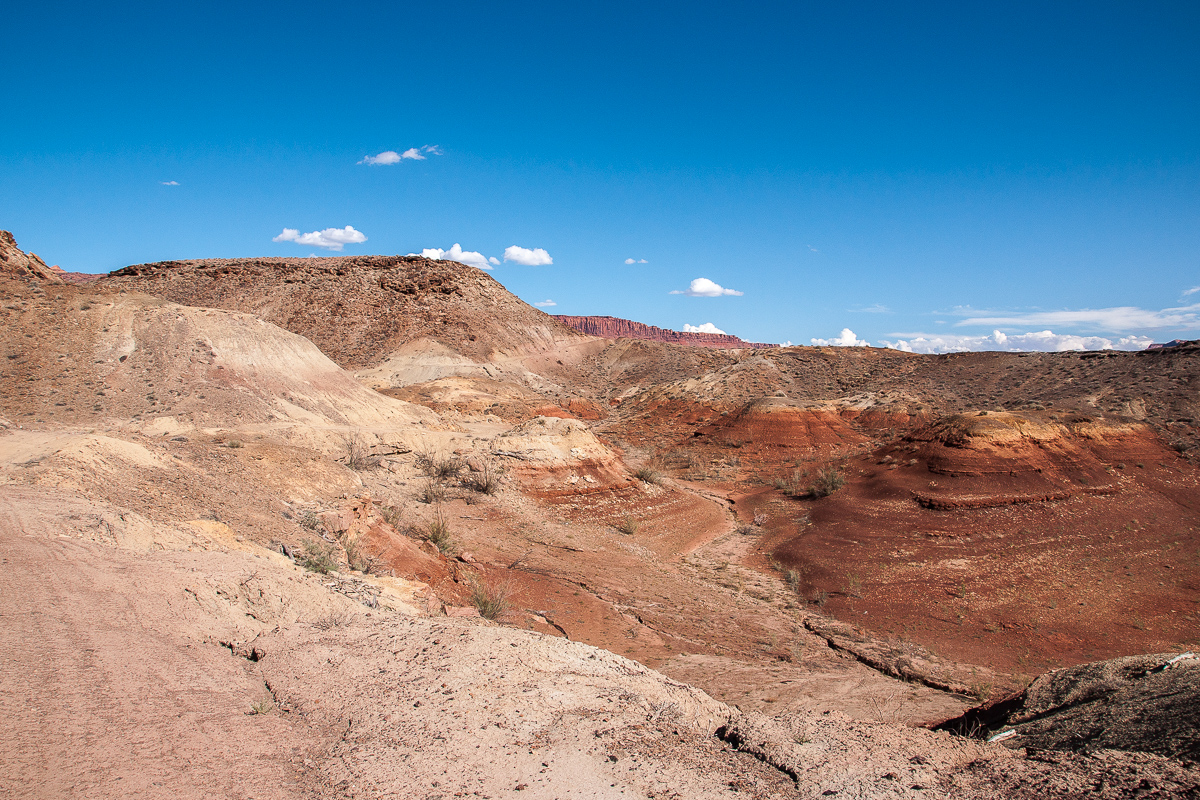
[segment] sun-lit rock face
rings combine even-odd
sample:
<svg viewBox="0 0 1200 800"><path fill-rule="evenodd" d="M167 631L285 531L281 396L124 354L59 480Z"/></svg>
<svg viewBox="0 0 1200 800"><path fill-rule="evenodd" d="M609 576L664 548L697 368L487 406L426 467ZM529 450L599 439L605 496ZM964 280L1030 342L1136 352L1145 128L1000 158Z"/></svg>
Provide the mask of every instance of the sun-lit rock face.
<svg viewBox="0 0 1200 800"><path fill-rule="evenodd" d="M48 266L35 254L20 250L12 233L0 229L0 275L5 277L32 280L48 283L60 283L61 279L54 269ZM56 271L61 274L61 270Z"/></svg>
<svg viewBox="0 0 1200 800"><path fill-rule="evenodd" d="M1100 494L1115 492L1119 483L1113 467L1116 463L1168 458L1170 452L1147 425L1139 423L1077 416L1060 419L1045 413L979 412L949 417L910 434L906 440L915 446L915 454L932 474L943 478L919 493L919 500L933 508L980 507L1026 501L1064 499L1081 493Z"/></svg>
<svg viewBox="0 0 1200 800"><path fill-rule="evenodd" d="M738 411L699 431L700 437L708 437L718 443L745 447L790 448L804 450L822 450L835 449L868 441L867 437L855 430L841 414L839 409L785 398L768 397L754 401Z"/></svg>
<svg viewBox="0 0 1200 800"><path fill-rule="evenodd" d="M573 419L539 416L515 427L494 439L490 448L493 454L512 463L512 468L524 488L536 496L547 497L590 493L628 487L633 482L617 455L594 435L583 422Z"/></svg>

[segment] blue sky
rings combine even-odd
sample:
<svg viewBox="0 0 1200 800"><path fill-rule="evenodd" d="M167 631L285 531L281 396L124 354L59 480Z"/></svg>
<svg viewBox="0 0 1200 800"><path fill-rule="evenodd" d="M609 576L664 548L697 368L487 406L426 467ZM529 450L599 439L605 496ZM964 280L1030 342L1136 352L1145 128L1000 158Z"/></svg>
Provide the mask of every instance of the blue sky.
<svg viewBox="0 0 1200 800"><path fill-rule="evenodd" d="M1200 6L1194 3L937 3L700 5L679 3L346 4L28 4L5 11L4 117L0 130L0 227L12 230L21 246L70 271L101 272L140 262L180 258L417 252L454 246L498 260L490 273L518 296L555 314L610 314L674 329L709 324L752 341L884 344L921 350L1143 346L1147 341L1200 337ZM419 157L364 164L366 156L411 151Z"/></svg>

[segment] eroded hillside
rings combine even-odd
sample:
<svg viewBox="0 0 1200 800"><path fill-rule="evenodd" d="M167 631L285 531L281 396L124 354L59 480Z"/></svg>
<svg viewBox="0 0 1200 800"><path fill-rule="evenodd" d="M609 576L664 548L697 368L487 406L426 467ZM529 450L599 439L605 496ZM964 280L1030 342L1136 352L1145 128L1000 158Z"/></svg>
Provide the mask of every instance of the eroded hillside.
<svg viewBox="0 0 1200 800"><path fill-rule="evenodd" d="M245 796L700 796L1073 796L1086 783L1094 796L1123 796L1138 786L1168 796L1200 792L1196 767L1143 736L1090 756L1086 733L1047 758L921 727L954 720L981 700L1007 701L1044 667L1187 647L1196 636L1197 472L1193 461L1196 353L923 356L867 349L712 350L579 336L519 302L485 274L462 265L401 257L180 262L132 268L79 287L29 267L9 245L0 281L0 546L13 570L0 586L14 624L5 626L4 715L14 721L3 787L14 796L166 794ZM1193 658L1171 663L1183 694L1200 692ZM1150 707L1136 690L1120 689L1126 716Z"/></svg>

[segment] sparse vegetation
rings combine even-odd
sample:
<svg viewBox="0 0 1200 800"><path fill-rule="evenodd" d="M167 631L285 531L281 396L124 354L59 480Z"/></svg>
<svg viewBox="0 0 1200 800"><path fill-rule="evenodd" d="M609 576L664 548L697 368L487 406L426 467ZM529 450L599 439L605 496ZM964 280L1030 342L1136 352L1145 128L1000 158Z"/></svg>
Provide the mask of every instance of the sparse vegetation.
<svg viewBox="0 0 1200 800"><path fill-rule="evenodd" d="M817 499L828 496L844 486L846 479L843 470L835 466L829 466L819 471L814 477L806 470L796 469L790 477L776 477L773 482L773 486L789 496L794 497Z"/></svg>
<svg viewBox="0 0 1200 800"><path fill-rule="evenodd" d="M498 472L490 461L485 460L482 464L480 472L470 472L462 482L467 487L479 493L491 496L496 494L500 488L500 480Z"/></svg>
<svg viewBox="0 0 1200 800"><path fill-rule="evenodd" d="M825 497L835 492L845 484L845 476L841 469L834 467L828 467L820 471L808 490L808 496L815 498Z"/></svg>
<svg viewBox="0 0 1200 800"><path fill-rule="evenodd" d="M616 528L621 533L628 535L634 535L638 533L640 527L638 521L631 516L626 516Z"/></svg>
<svg viewBox="0 0 1200 800"><path fill-rule="evenodd" d="M457 477L464 468L464 464L459 458L429 451L424 451L417 454L417 465L431 478L442 480Z"/></svg>
<svg viewBox="0 0 1200 800"><path fill-rule="evenodd" d="M313 626L320 630L330 630L335 628L344 627L353 622L356 616L354 612L349 609L344 608L332 612L314 621Z"/></svg>
<svg viewBox="0 0 1200 800"><path fill-rule="evenodd" d="M393 528L398 531L402 529L402 518L400 510L394 506L386 504L382 504L379 508L380 514L384 521Z"/></svg>
<svg viewBox="0 0 1200 800"><path fill-rule="evenodd" d="M275 708L274 699L267 697L252 703L251 710L247 713L250 715L263 715L272 712Z"/></svg>
<svg viewBox="0 0 1200 800"><path fill-rule="evenodd" d="M348 566L352 569L367 574L371 573L376 565L376 559L367 553L358 538L347 535L342 539L342 544L346 557Z"/></svg>
<svg viewBox="0 0 1200 800"><path fill-rule="evenodd" d="M974 683L970 688L970 693L978 702L983 703L990 699L993 687L993 683Z"/></svg>
<svg viewBox="0 0 1200 800"><path fill-rule="evenodd" d="M510 608L510 600L516 589L511 577L507 575L503 578L486 580L475 577L471 579L471 601L482 617L489 620L495 620L505 614Z"/></svg>
<svg viewBox="0 0 1200 800"><path fill-rule="evenodd" d="M418 497L420 501L431 505L440 502L445 499L445 492L442 486L432 478L428 478L423 485Z"/></svg>
<svg viewBox="0 0 1200 800"><path fill-rule="evenodd" d="M239 449L243 447L243 443L239 440L235 439L232 439L227 441L225 446L230 449Z"/></svg>
<svg viewBox="0 0 1200 800"><path fill-rule="evenodd" d="M647 484L660 485L662 481L662 477L660 472L648 466L644 466L639 468L634 472L634 476L638 479Z"/></svg>
<svg viewBox="0 0 1200 800"><path fill-rule="evenodd" d="M321 519L316 513L310 510L303 510L297 517L297 521L300 526L306 530L311 531L315 531L322 526Z"/></svg>
<svg viewBox="0 0 1200 800"><path fill-rule="evenodd" d="M371 456L369 443L362 435L355 433L342 436L342 455L340 459L348 468L357 471L368 469L379 465L379 459Z"/></svg>
<svg viewBox="0 0 1200 800"><path fill-rule="evenodd" d="M444 517L442 510L439 505L435 517L427 526L425 532L425 538L432 543L442 552L447 554L452 553L455 547L449 524Z"/></svg>
<svg viewBox="0 0 1200 800"><path fill-rule="evenodd" d="M307 570L323 574L327 574L337 570L338 564L336 556L336 548L332 545L327 545L316 542L305 543L304 551L296 561Z"/></svg>

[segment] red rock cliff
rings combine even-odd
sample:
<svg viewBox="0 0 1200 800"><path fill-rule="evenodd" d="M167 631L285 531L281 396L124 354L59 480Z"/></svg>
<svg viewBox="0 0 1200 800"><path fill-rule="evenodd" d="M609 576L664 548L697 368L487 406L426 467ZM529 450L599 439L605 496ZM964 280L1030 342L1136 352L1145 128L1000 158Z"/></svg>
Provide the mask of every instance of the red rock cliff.
<svg viewBox="0 0 1200 800"><path fill-rule="evenodd" d="M723 334L678 332L610 316L581 316L555 315L557 319L566 325L588 335L611 339L622 338L631 338L719 349L756 348L775 348L777 344L747 342L735 336Z"/></svg>

